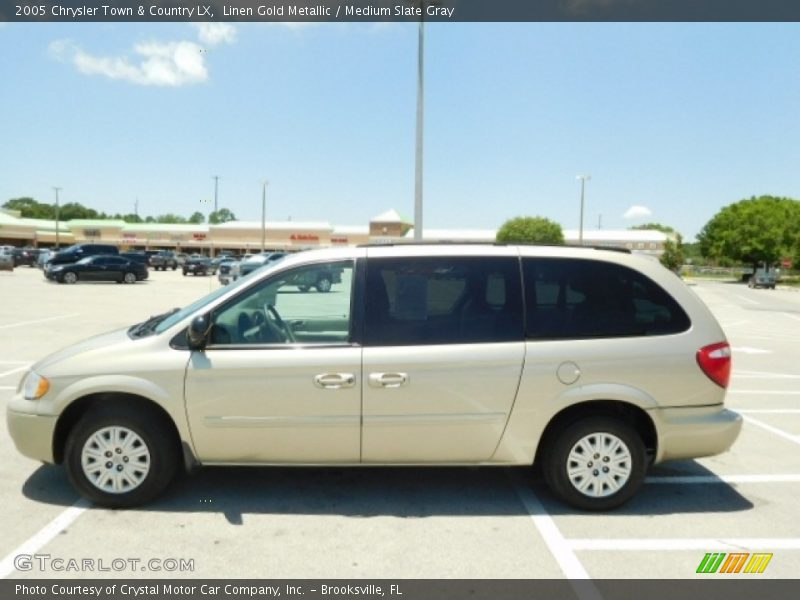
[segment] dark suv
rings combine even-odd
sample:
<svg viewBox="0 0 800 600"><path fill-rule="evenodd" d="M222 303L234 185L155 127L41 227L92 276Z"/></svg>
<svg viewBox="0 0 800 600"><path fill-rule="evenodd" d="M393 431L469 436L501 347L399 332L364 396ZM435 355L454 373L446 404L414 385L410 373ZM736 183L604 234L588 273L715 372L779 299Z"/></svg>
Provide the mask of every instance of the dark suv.
<svg viewBox="0 0 800 600"><path fill-rule="evenodd" d="M194 275L207 275L212 268L211 263L211 259L203 256L193 256L186 259L186 260L182 267L182 270L184 277L190 273Z"/></svg>
<svg viewBox="0 0 800 600"><path fill-rule="evenodd" d="M113 245L105 244L85 243L83 244L77 244L57 252L51 257L48 263L50 265L54 265L74 263L84 258L99 255L118 255L119 251L117 247Z"/></svg>
<svg viewBox="0 0 800 600"><path fill-rule="evenodd" d="M170 251L161 251L150 257L150 264L154 270L165 270L170 267L173 271L177 269L178 265L178 261L174 252Z"/></svg>

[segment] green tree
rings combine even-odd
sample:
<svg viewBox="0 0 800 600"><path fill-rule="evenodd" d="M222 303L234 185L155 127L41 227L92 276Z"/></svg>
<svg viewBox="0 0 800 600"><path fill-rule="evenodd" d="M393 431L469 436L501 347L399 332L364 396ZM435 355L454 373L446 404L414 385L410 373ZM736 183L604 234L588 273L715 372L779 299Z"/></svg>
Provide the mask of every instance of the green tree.
<svg viewBox="0 0 800 600"><path fill-rule="evenodd" d="M698 238L702 255L718 261L725 259L747 263L756 268L761 261L773 265L783 256L790 254L795 240L800 236L800 202L792 199L768 196L761 196L740 201L723 208L705 225Z"/></svg>
<svg viewBox="0 0 800 600"><path fill-rule="evenodd" d="M514 243L564 244L564 237L561 225L544 217L516 217L505 222L498 231L496 238L497 242Z"/></svg>
<svg viewBox="0 0 800 600"><path fill-rule="evenodd" d="M21 217L25 218L48 219L55 219L55 206L39 202L30 197L20 197L11 199L4 203L2 207L12 210L20 211Z"/></svg>
<svg viewBox="0 0 800 600"><path fill-rule="evenodd" d="M669 239L666 240L664 246L664 251L660 258L660 262L668 269L676 272L680 269L684 262L683 246L681 237L678 233L675 240Z"/></svg>
<svg viewBox="0 0 800 600"><path fill-rule="evenodd" d="M74 219L93 219L100 218L100 214L95 210L84 206L79 203L70 202L61 206L59 212L59 220L66 221Z"/></svg>
<svg viewBox="0 0 800 600"><path fill-rule="evenodd" d="M188 222L194 224L201 224L205 222L205 217L200 211L195 212L189 217Z"/></svg>
<svg viewBox="0 0 800 600"><path fill-rule="evenodd" d="M166 213L168 214L158 215L155 219L156 223L175 224L182 224L187 222L187 218L171 213Z"/></svg>
<svg viewBox="0 0 800 600"><path fill-rule="evenodd" d="M211 224L215 224L224 223L237 220L235 215L228 208L222 208L217 211L209 213L208 222Z"/></svg>
<svg viewBox="0 0 800 600"><path fill-rule="evenodd" d="M666 233L676 233L674 229L670 226L663 225L659 223L645 223L647 224L638 225L629 227L629 230L655 230L660 231Z"/></svg>

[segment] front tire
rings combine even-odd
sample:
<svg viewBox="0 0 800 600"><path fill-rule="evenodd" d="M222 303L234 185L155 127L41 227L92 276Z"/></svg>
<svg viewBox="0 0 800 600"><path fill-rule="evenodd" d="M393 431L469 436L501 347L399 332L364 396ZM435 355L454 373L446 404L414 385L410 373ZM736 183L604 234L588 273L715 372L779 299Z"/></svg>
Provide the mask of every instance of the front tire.
<svg viewBox="0 0 800 600"><path fill-rule="evenodd" d="M125 272L123 279L124 283L129 284L137 283L136 282L136 277L135 273L131 272L127 272L126 274Z"/></svg>
<svg viewBox="0 0 800 600"><path fill-rule="evenodd" d="M643 441L637 432L624 421L611 417L596 416L584 418L567 426L558 433L545 453L543 473L548 484L555 495L568 504L579 509L594 511L609 510L620 506L626 502L638 491L647 470L647 456Z"/></svg>
<svg viewBox="0 0 800 600"><path fill-rule="evenodd" d="M113 508L131 507L145 503L162 493L174 477L178 466L178 457L173 433L160 417L148 410L143 411L125 406L116 406L90 411L81 418L69 434L65 448L65 462L69 479L74 487L85 497L102 506Z"/></svg>
<svg viewBox="0 0 800 600"><path fill-rule="evenodd" d="M69 271L64 273L62 277L62 282L69 284L75 284L78 280L78 276L75 272Z"/></svg>

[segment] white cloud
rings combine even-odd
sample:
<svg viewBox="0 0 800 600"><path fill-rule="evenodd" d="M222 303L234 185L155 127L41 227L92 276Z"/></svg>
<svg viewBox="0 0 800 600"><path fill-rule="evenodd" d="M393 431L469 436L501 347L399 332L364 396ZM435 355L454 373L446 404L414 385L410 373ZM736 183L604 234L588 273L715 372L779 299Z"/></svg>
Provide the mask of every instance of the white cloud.
<svg viewBox="0 0 800 600"><path fill-rule="evenodd" d="M219 23L203 22L191 24L197 30L199 41L202 43L211 46L215 46L224 43L231 44L235 42L237 32L235 27L228 23Z"/></svg>
<svg viewBox="0 0 800 600"><path fill-rule="evenodd" d="M623 218L628 219L637 219L647 217L651 215L652 211L648 208L644 206L637 205L633 205L624 213Z"/></svg>
<svg viewBox="0 0 800 600"><path fill-rule="evenodd" d="M99 75L140 85L167 86L173 87L190 84L201 83L209 79L202 47L195 43L186 41L172 42L148 42L135 45L133 50L136 57L132 59L128 57L95 56L86 52L69 40L58 40L50 44L51 54L60 60L74 64L80 72L89 75Z"/></svg>
<svg viewBox="0 0 800 600"><path fill-rule="evenodd" d="M70 40L56 40L49 45L51 55L59 60L73 64L81 73L92 76L97 75L138 85L172 87L202 83L208 80L209 76L206 64L206 52L204 47L193 41L153 41L136 44L133 48L132 54L120 56L98 56L87 52ZM236 41L236 28L228 23L199 23L193 25L197 32L199 41L206 46L214 46L224 43L230 44Z"/></svg>

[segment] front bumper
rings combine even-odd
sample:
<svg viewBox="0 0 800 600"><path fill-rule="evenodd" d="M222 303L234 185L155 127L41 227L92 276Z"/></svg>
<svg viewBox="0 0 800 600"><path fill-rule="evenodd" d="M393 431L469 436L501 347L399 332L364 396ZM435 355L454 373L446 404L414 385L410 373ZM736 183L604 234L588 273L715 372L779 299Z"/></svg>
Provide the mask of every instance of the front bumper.
<svg viewBox="0 0 800 600"><path fill-rule="evenodd" d="M669 408L661 408L648 411L656 427L658 438L658 447L654 463L669 460L696 458L718 454L727 451L736 440L741 430L743 421L741 415L726 409L721 404L712 406Z"/></svg>
<svg viewBox="0 0 800 600"><path fill-rule="evenodd" d="M57 420L57 416L46 416L20 412L8 408L7 413L7 424L10 435L19 452L25 456L33 459L49 463L54 462L53 451L53 437Z"/></svg>

